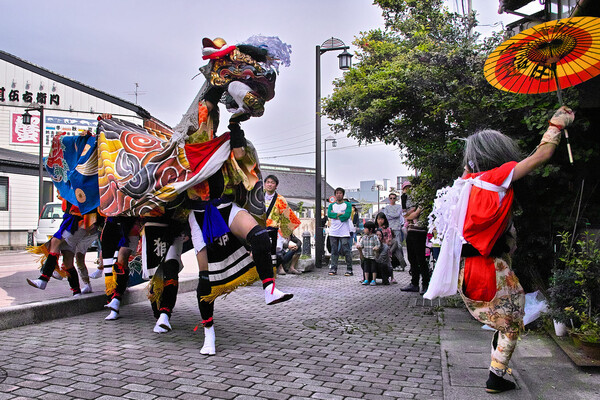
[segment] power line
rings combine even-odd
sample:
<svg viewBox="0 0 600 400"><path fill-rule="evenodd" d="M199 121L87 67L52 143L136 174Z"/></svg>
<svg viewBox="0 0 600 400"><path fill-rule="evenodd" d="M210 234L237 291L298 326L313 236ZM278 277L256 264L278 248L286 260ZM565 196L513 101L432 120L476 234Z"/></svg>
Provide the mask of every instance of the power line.
<svg viewBox="0 0 600 400"><path fill-rule="evenodd" d="M265 151L269 151L275 149L281 148L285 148L289 149L290 145L289 142L288 144L276 146L274 147L268 147L264 149L261 150ZM308 141L313 141L313 144L310 145L314 146L314 137L312 137L307 139L296 141L295 140L295 144L298 143L300 143ZM288 139L287 137L286 140Z"/></svg>
<svg viewBox="0 0 600 400"><path fill-rule="evenodd" d="M263 152L273 152L278 153L276 152L286 151L290 149L290 145L288 143L287 145L277 146L272 148L264 149L260 149L262 153ZM295 146L294 144L294 149L296 149L308 147L312 147L314 146L314 142L312 143L307 145L299 146ZM339 138L335 138L335 140L340 141L344 139L350 139L346 137L341 137ZM304 140L305 141L311 141L314 139L312 138ZM299 143L303 141L300 141L299 141L295 143ZM323 140L322 145L324 142Z"/></svg>
<svg viewBox="0 0 600 400"><path fill-rule="evenodd" d="M270 159L277 158L294 156L311 154L315 154L315 151L309 151L311 152L306 152L290 154L281 155L275 156L259 157L261 160L266 159ZM337 151L352 148L362 147L359 145L352 145L350 146L349 146L334 148L328 151ZM371 147L375 147L387 145L384 143L378 143L380 144L375 144L368 146Z"/></svg>
<svg viewBox="0 0 600 400"><path fill-rule="evenodd" d="M284 149L275 150L269 149L271 150L261 150L261 152L266 153L276 153L288 151L290 150L290 146L288 146L288 147ZM309 148L313 148L315 147L314 143L312 144L311 144L300 146L293 146L293 149L296 150L309 147Z"/></svg>
<svg viewBox="0 0 600 400"><path fill-rule="evenodd" d="M294 130L298 128L303 127L307 125L312 124L312 122L308 122L291 128L281 132L275 133L271 135L267 136L276 138L281 136L283 134ZM307 132L294 136L290 138L302 136L308 134L314 134L314 130L312 131ZM269 140L265 142L263 143L269 143L273 141L274 140Z"/></svg>
<svg viewBox="0 0 600 400"><path fill-rule="evenodd" d="M278 140L284 133L289 132L295 129L312 123L312 122L304 124L303 124L287 130L277 133L271 135L268 137L272 137L274 138L266 141L262 141L255 143L253 143L255 146L265 144L271 143L274 141ZM312 130L311 131L305 132L294 136L286 137L284 138L287 140L308 135L314 135L316 131ZM327 129L327 123L323 123L321 127Z"/></svg>
<svg viewBox="0 0 600 400"><path fill-rule="evenodd" d="M292 139L308 135L314 135L314 131L308 131L310 132L305 132L298 135L287 137L284 138L287 140ZM269 140L263 142L259 142L256 144L254 145L259 145L272 143L278 141L278 140L281 136L281 134L277 134L279 137Z"/></svg>

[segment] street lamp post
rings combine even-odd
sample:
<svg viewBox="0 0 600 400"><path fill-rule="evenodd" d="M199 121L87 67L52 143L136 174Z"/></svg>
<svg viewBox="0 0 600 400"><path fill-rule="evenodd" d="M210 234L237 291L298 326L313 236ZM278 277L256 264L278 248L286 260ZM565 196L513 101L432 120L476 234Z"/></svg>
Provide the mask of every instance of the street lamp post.
<svg viewBox="0 0 600 400"><path fill-rule="evenodd" d="M339 68L342 70L348 70L351 66L351 62L352 54L348 52L349 46L346 46L343 41L332 37L316 47L316 108L315 131L316 142L315 161L316 166L315 171L315 265L320 268L324 251L324 245L323 230L321 214L322 209L321 204L322 199L321 190L322 183L321 180L321 96L320 73L320 56L325 52L337 50L344 50L338 55L339 61Z"/></svg>
<svg viewBox="0 0 600 400"><path fill-rule="evenodd" d="M380 190L383 190L383 185L377 184L373 186L372 189L373 190L377 189L377 213L381 212L380 211Z"/></svg>
<svg viewBox="0 0 600 400"><path fill-rule="evenodd" d="M22 116L22 120L24 125L31 125L31 116L28 111L38 111L40 114L39 135L39 167L38 176L39 182L38 215L40 215L43 207L43 143L44 121L44 109L43 105L39 105L41 106L35 107L27 108Z"/></svg>
<svg viewBox="0 0 600 400"><path fill-rule="evenodd" d="M327 187L327 165L326 156L327 142L330 141L332 145L333 148L337 147L337 142L335 138L327 138L325 139L324 140L324 169L323 167L324 174L323 197L324 201L323 204L327 204L327 195L326 191Z"/></svg>

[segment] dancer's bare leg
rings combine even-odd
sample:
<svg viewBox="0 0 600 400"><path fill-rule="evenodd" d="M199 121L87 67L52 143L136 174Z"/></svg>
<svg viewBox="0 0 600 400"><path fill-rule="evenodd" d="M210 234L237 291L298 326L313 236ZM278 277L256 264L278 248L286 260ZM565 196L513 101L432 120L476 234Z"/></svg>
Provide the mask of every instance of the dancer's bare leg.
<svg viewBox="0 0 600 400"><path fill-rule="evenodd" d="M84 284L81 289L81 293L90 293L92 292L90 280L88 271L87 267L85 263L85 253L77 252L75 255L75 259L76 267L80 275L81 279Z"/></svg>

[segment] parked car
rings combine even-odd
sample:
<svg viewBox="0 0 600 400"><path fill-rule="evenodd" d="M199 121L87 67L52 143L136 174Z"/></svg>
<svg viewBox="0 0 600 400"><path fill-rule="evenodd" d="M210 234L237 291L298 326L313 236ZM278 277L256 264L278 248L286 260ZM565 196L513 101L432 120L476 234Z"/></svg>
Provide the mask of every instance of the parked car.
<svg viewBox="0 0 600 400"><path fill-rule="evenodd" d="M51 202L45 204L40 215L37 228L34 235L34 240L37 246L46 242L58 231L62 222L63 211L62 210L62 202Z"/></svg>

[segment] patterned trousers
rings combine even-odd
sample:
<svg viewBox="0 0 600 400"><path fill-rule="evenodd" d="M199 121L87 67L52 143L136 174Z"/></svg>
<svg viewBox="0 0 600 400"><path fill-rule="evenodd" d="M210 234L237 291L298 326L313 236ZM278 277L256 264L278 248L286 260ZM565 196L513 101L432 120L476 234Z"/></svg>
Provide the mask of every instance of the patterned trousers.
<svg viewBox="0 0 600 400"><path fill-rule="evenodd" d="M496 274L496 295L491 301L478 301L466 297L463 291L464 273L464 257L461 261L458 284L459 292L472 316L480 322L487 325L496 330L492 343L492 348L490 370L501 377L506 373L508 365L516 346L519 335L523 330L523 321L525 301L525 293L512 269L509 264L510 260L507 255L507 259L499 258L494 259Z"/></svg>

